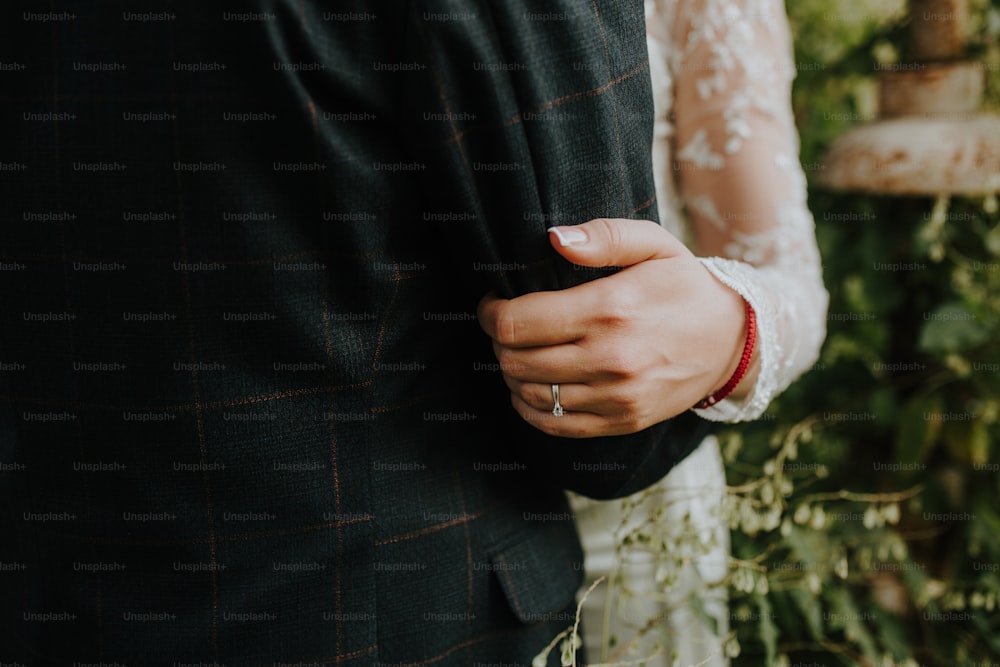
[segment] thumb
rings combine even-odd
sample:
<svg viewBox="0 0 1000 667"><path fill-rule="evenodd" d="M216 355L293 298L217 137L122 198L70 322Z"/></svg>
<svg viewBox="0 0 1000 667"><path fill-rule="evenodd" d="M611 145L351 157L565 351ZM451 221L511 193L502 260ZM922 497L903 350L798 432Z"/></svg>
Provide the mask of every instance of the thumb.
<svg viewBox="0 0 1000 667"><path fill-rule="evenodd" d="M658 224L647 220L615 219L598 218L576 226L559 226L550 228L550 241L555 249L567 260L575 264L592 267L629 266L653 259L660 259L672 257L689 252L683 243Z"/></svg>

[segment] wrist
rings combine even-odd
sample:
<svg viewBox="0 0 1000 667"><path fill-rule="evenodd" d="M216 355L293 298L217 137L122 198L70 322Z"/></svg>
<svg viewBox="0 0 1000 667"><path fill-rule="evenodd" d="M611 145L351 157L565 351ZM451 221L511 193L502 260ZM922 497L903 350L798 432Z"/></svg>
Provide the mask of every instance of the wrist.
<svg viewBox="0 0 1000 667"><path fill-rule="evenodd" d="M743 399L751 393L759 373L759 347L757 343L757 330L756 313L748 300L741 299L744 306L743 334L741 338L741 345L727 366L728 370L724 381L693 407L700 409L708 408L727 398L738 400Z"/></svg>

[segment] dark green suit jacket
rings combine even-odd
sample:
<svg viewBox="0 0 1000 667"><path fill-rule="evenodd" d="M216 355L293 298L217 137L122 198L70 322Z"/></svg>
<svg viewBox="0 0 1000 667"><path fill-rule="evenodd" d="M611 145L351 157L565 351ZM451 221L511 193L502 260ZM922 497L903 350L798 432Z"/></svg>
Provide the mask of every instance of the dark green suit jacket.
<svg viewBox="0 0 1000 667"><path fill-rule="evenodd" d="M0 9L2 221L0 366L0 512L0 661L27 664L228 665L525 664L572 620L573 597L581 578L581 554L563 489L609 498L634 492L661 477L701 439L708 425L689 413L633 436L573 442L544 436L517 418L474 310L481 296L567 287L602 275L566 264L549 247L545 228L604 216L656 218L649 154L652 119L641 0L339 2L260 0L226 4L177 0L139 11L129 3L64 3L53 11L22 2Z"/></svg>

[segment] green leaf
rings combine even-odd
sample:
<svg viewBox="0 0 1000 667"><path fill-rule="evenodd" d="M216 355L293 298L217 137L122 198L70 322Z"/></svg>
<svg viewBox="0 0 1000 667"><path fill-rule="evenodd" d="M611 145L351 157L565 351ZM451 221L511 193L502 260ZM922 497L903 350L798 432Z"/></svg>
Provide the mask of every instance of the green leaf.
<svg viewBox="0 0 1000 667"><path fill-rule="evenodd" d="M754 598L758 608L760 621L759 627L761 640L764 645L766 654L766 659L765 664L770 665L774 664L777 652L778 629L772 619L772 611L771 606L766 595L755 595Z"/></svg>
<svg viewBox="0 0 1000 667"><path fill-rule="evenodd" d="M969 524L969 541L967 550L971 557L981 561L995 561L1000 560L1000 547L997 543L996 537L1000 532L1000 518L995 511L996 495L992 494L980 498L971 508L976 515L976 519ZM992 572L986 571L979 574L980 578L994 576Z"/></svg>
<svg viewBox="0 0 1000 667"><path fill-rule="evenodd" d="M940 353L955 352L973 347L989 339L989 330L960 302L953 301L941 305L933 313L924 313L924 324L921 331L918 345L921 350L931 353Z"/></svg>
<svg viewBox="0 0 1000 667"><path fill-rule="evenodd" d="M886 387L873 390L868 401L870 411L875 417L876 422L880 425L890 426L896 421L898 410L898 405L895 390Z"/></svg>
<svg viewBox="0 0 1000 667"><path fill-rule="evenodd" d="M792 642L806 638L807 630L803 627L801 616L786 591L772 591L768 597L771 604L775 623L780 629L781 636L787 640Z"/></svg>
<svg viewBox="0 0 1000 667"><path fill-rule="evenodd" d="M849 590L842 588L831 589L828 597L835 612L843 623L845 636L852 644L856 645L873 664L879 664L879 653L874 640L863 620L873 617L873 614L861 612L854 601Z"/></svg>
<svg viewBox="0 0 1000 667"><path fill-rule="evenodd" d="M987 425L980 419L969 421L950 421L943 426L943 437L948 447L949 453L957 460L963 463L976 464L985 464L989 462L990 446L990 440Z"/></svg>
<svg viewBox="0 0 1000 667"><path fill-rule="evenodd" d="M903 658L909 655L912 649L910 640L907 636L905 629L898 618L887 613L880 615L876 628L877 633L882 646L890 652L898 662L902 662Z"/></svg>
<svg viewBox="0 0 1000 667"><path fill-rule="evenodd" d="M789 591L790 595L799 611L806 622L811 636L815 640L819 640L824 636L822 622L822 606L819 598L813 595L808 590L796 588Z"/></svg>
<svg viewBox="0 0 1000 667"><path fill-rule="evenodd" d="M798 560L802 562L804 571L815 571L818 563L826 557L826 543L825 534L817 531L807 530L795 525L786 539L792 550L789 560Z"/></svg>
<svg viewBox="0 0 1000 667"><path fill-rule="evenodd" d="M927 419L925 415L932 414L939 415L943 410L943 400L937 395L924 395L910 400L901 410L895 435L895 459L902 463L923 463L927 461L939 436L942 423L940 419Z"/></svg>
<svg viewBox="0 0 1000 667"><path fill-rule="evenodd" d="M1000 636L998 636L993 628L991 628L987 616L989 616L979 609L971 620L980 632L980 636L988 643L994 655L1000 655Z"/></svg>
<svg viewBox="0 0 1000 667"><path fill-rule="evenodd" d="M982 419L976 419L972 425L972 432L970 435L970 456L974 465L976 464L981 465L988 463L990 458L991 442L987 425Z"/></svg>

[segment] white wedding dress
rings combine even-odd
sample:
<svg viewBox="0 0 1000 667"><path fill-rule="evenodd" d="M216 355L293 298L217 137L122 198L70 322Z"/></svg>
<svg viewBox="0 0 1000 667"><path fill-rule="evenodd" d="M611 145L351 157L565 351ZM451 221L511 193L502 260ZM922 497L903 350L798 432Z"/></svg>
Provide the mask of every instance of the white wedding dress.
<svg viewBox="0 0 1000 667"><path fill-rule="evenodd" d="M806 205L806 181L798 159L798 138L791 111L790 90L795 71L789 25L782 0L646 0L647 34L656 117L653 158L661 223L694 250L708 270L747 299L757 312L760 372L752 392L740 401L728 399L697 413L709 420L734 422L759 418L773 398L815 363L824 336L828 295L823 285L813 219ZM626 526L623 501L599 502L571 495L586 556L587 585L616 568L615 544L624 533L641 529L661 551L655 558L646 548L630 549L618 564L621 581L611 587L614 603L605 610L606 584L593 591L584 605L583 622L589 660L596 663L614 655L637 628L650 624L657 628L620 661L643 658L659 643L664 651L644 663L649 667L727 665L720 639L687 600L700 590L704 612L717 620L719 636L727 632L729 615L724 587L709 586L725 578L729 554L728 523L723 515L725 476L717 439L710 437L650 490L624 501L633 506ZM623 585L634 593L623 605L617 593ZM616 637L618 647L605 649L610 636Z"/></svg>

